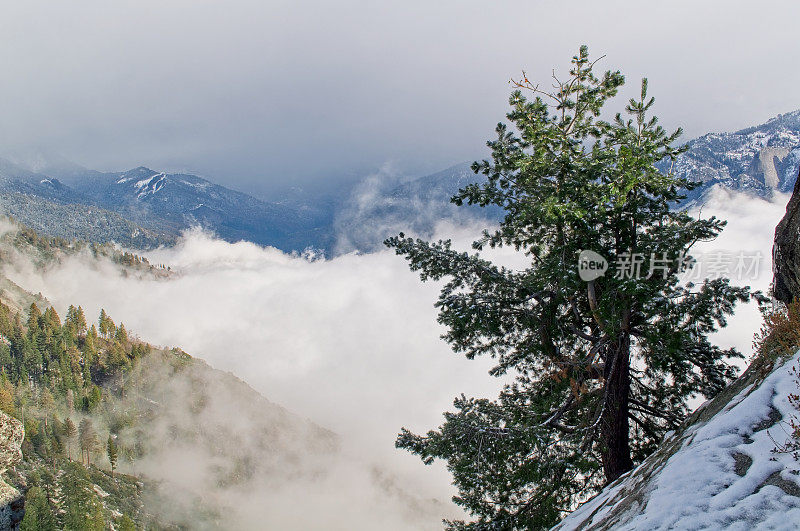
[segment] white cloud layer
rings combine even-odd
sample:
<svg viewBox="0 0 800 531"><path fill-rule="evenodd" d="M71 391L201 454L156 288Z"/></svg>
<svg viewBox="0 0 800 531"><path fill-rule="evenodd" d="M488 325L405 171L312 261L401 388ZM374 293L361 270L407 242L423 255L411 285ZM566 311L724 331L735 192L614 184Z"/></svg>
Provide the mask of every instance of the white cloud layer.
<svg viewBox="0 0 800 531"><path fill-rule="evenodd" d="M89 316L98 315L101 307L139 337L161 346L178 346L218 368L233 372L269 399L341 435L344 455L366 467L375 465L398 481L399 488L423 498L435 498L443 502L443 513L431 517L430 524L437 528L441 517L459 514L448 500L453 492L443 466L423 467L418 458L394 449L394 438L402 426L421 432L438 425L457 394L494 397L501 383L487 376L489 360L469 361L453 353L438 337L443 330L436 322L436 285L420 283L417 275L408 271L405 261L388 251L363 255L347 254L331 260L314 260L247 243L230 244L198 231L189 233L177 247L150 253L150 262L169 264L178 274L172 281L146 280L120 276L113 264L87 267L87 257L72 257L43 277L24 267L8 276L33 292L41 291L62 311L69 304L81 304ZM450 226L441 229L465 243L476 230ZM343 484L329 486L330 501L316 496L315 500L324 505L341 500ZM353 471L352 488L363 489L362 471Z"/></svg>
<svg viewBox="0 0 800 531"><path fill-rule="evenodd" d="M489 360L469 361L453 353L438 337L443 330L436 322L436 284L421 284L416 274L409 272L404 260L387 250L363 255L349 254L329 260L313 260L246 243L229 244L199 232L189 232L177 247L150 253L151 262L168 264L179 273L171 281L143 280L120 276L113 266L87 267L83 257L71 258L42 276L23 268L8 272L10 278L32 292L42 291L61 311L69 304L81 304L89 316L97 315L101 307L145 340L165 346L179 346L217 368L233 372L271 400L340 434L347 454L380 467L396 477L400 487L421 496L444 500L442 514L430 519L435 528L440 516L458 514L447 500L453 490L443 466L423 467L417 458L392 448L395 436L401 426L420 432L436 426L456 394L494 397L501 383L486 376ZM760 251L764 258L759 276L749 284L766 291L771 279L770 257L774 228L782 215L788 197L782 196L771 202L717 191L702 214L713 213L730 221L728 227L716 242L701 245L699 250ZM748 355L753 335L761 321L753 307L742 309L716 340L723 345L735 345ZM439 226L439 234L456 235L456 243L465 248L475 227ZM524 266L524 259L501 250L497 257L511 266Z"/></svg>

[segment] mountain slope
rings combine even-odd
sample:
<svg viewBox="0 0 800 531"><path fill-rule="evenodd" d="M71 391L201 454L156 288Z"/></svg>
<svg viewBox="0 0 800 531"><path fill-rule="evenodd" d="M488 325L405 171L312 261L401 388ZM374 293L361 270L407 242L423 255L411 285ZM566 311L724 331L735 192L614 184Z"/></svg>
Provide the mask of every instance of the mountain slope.
<svg viewBox="0 0 800 531"><path fill-rule="evenodd" d="M339 450L337 436L267 400L230 373L218 371L178 349L163 349L129 337L122 324L110 323L110 330L78 323L82 310L71 307L63 323L46 300L3 278L0 307L0 410L24 422L23 461L6 472L7 481L22 492L29 491L29 520L57 522L59 528L76 528L73 519L86 519L85 529L105 528L128 529L127 524L149 529L186 528L237 528L249 516L243 499L267 483L277 488L303 480L311 482L325 476L328 465ZM127 275L154 275L167 281L170 275L130 255L105 256L106 249L43 238L26 229L16 229L5 223L0 241L0 266L41 270L59 262L66 254L83 253ZM82 434L65 431L67 418L83 433L83 421L89 421L96 434L93 444L84 446ZM119 471L113 474L105 443L110 436L117 442Z"/></svg>
<svg viewBox="0 0 800 531"><path fill-rule="evenodd" d="M312 239L304 240L304 231L315 228L320 214L310 207L299 207L262 201L246 194L217 185L194 175L157 172L143 166L126 172L106 174L91 174L88 178L74 181L73 188L94 204L112 210L149 229L174 233L198 225L213 231L222 238L231 241L246 240L263 245L271 245L283 249L294 249L301 245L312 246L321 243Z"/></svg>
<svg viewBox="0 0 800 531"><path fill-rule="evenodd" d="M368 252L382 248L383 240L400 232L404 232L431 238L437 225L443 222L467 223L478 220L482 222L500 220L503 211L497 207L455 206L449 199L467 184L483 181L483 177L475 174L470 167L471 163L462 163L433 174L425 176L383 189L381 183L367 181L355 189L351 198L338 209L333 231L337 236L335 252L349 252L353 250Z"/></svg>
<svg viewBox="0 0 800 531"><path fill-rule="evenodd" d="M790 192L797 177L797 167L800 160L800 110L776 116L763 124L731 133L710 133L688 142L689 150L678 158L673 167L673 171L680 176L703 182L702 186L688 194L690 199L700 199L712 186L721 185L733 190L745 192L768 198L775 192ZM665 162L660 166L667 171L671 166Z"/></svg>
<svg viewBox="0 0 800 531"><path fill-rule="evenodd" d="M75 239L100 243L115 242L128 248L146 249L173 244L176 238L173 234L148 230L130 221L117 213L96 207L73 203L62 203L48 200L36 195L21 193L0 193L0 211L37 231L55 237L71 240Z"/></svg>
<svg viewBox="0 0 800 531"><path fill-rule="evenodd" d="M342 188L335 197L316 197L307 194L277 202L264 201L213 183L198 176L180 173L171 174L140 167L124 172L102 172L90 170L62 160L51 163L37 159L24 167L0 158L0 199L7 212L47 234L103 242L112 240L125 245L140 248L170 243L185 229L199 225L230 241L245 240L289 251L301 251L309 247L333 253L377 250L385 237L403 231L430 237L439 222L496 221L504 214L498 207L455 207L449 199L467 184L483 181L484 177L473 173L467 163L396 185L368 179L350 193ZM672 170L683 177L703 182L700 187L688 193L689 204L703 203L710 188L719 186L768 198L775 192L791 192L800 162L800 110L773 118L766 123L731 133L710 133L688 142L688 150L672 165L666 160L659 165L662 171Z"/></svg>
<svg viewBox="0 0 800 531"><path fill-rule="evenodd" d="M0 158L0 212L13 217L25 225L50 236L68 239L78 239L100 243L115 242L130 248L151 248L161 245L169 245L175 242L175 234L145 229L119 214L97 206L86 196L64 184L56 178L29 170Z"/></svg>
<svg viewBox="0 0 800 531"><path fill-rule="evenodd" d="M199 225L230 241L246 240L263 245L271 245L287 251L327 247L331 240L332 205L323 201L318 204L306 201L267 202L189 174L170 174L140 167L124 172L100 172L63 161L51 165L39 160L29 169L0 158L0 193L5 192L5 210L30 225L51 235L62 235L63 231L56 219L64 214L63 205L75 205L73 215L79 227L107 225L111 234L104 238L95 231L83 229L79 236L95 242L115 241L138 248L153 247L152 240L159 244L170 244L183 230ZM36 215L24 215L34 202ZM136 227L140 230L122 230L122 226Z"/></svg>
<svg viewBox="0 0 800 531"><path fill-rule="evenodd" d="M778 362L773 369L756 363L739 379L714 399L700 407L677 432L665 438L658 450L635 469L607 487L602 492L569 515L554 530L640 529L795 529L800 519L800 465L790 453L777 453L772 451L787 438L788 420L799 414L789 401L789 395L798 391L795 368L800 360L799 353L787 361Z"/></svg>

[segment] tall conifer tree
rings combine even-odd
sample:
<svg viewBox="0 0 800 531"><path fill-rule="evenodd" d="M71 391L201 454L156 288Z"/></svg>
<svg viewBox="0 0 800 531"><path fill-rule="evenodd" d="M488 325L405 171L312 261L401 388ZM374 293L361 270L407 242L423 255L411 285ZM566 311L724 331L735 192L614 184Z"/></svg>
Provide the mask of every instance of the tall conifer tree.
<svg viewBox="0 0 800 531"><path fill-rule="evenodd" d="M701 219L675 208L683 197L680 191L696 185L656 168L658 161L675 158L683 149L674 146L681 130L668 134L649 113L654 100L648 97L646 79L639 95L609 121L600 116L605 104L617 94L625 79L618 71L596 75L586 47L581 47L565 80L555 79L554 92L543 91L523 74L511 96L508 117L516 132L499 123L496 140L490 141L491 159L473 164L474 171L485 176L485 181L465 187L453 199L453 203L502 207L506 212L498 230L488 231L472 245L477 253L458 252L449 241L429 242L399 236L386 240L426 280L446 280L437 303L447 342L469 358L486 354L497 361L490 374L509 380L497 401L459 397L440 428L419 436L403 429L396 445L419 455L425 463L445 459L460 493L453 499L474 515L474 522L449 522L451 528L547 529L585 497L632 468L653 450L667 430L676 427L688 414L687 400L698 395L713 396L737 374L729 360L740 354L711 345L707 336L725 324L736 303L750 300L750 289L731 286L727 278L715 278L698 285L681 283L680 275L691 262L690 250L697 241L713 239L726 224L717 218ZM526 255L528 268L516 271L481 258L481 249L506 245ZM583 250L595 251L611 265L606 274L585 282L578 274L578 259Z"/></svg>

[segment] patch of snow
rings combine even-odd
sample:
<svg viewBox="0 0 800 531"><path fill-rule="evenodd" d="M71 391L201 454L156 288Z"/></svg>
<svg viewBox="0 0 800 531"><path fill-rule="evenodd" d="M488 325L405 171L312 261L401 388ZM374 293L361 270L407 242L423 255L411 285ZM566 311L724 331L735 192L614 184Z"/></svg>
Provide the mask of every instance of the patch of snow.
<svg viewBox="0 0 800 531"><path fill-rule="evenodd" d="M797 384L789 369L800 361L799 352L788 362L774 371L758 386L745 389L724 409L703 424L695 426L681 435L687 439L681 447L650 480L644 508L632 507L615 528L628 530L695 529L797 529L800 525L800 498L786 493L782 488L764 483L777 472L783 480L800 483L796 473L799 466L791 454L774 452L777 443L783 444L788 437L784 424L799 413L788 401L789 394L797 392ZM590 519L597 524L614 506L609 502L637 471L635 470L566 517L559 525L558 529L573 529ZM741 477L735 470L735 453L747 456L753 461ZM770 428L754 432L754 427L774 414L775 409L781 414L782 420ZM600 511L590 517L594 511L602 507Z"/></svg>
<svg viewBox="0 0 800 531"><path fill-rule="evenodd" d="M140 189L144 186L148 185L156 176L152 176L152 177L145 179L136 182L134 186L138 189Z"/></svg>
<svg viewBox="0 0 800 531"><path fill-rule="evenodd" d="M161 189L162 189L166 181L166 174L162 172L148 178L137 181L134 186L139 191L136 197L141 198L149 194L155 194Z"/></svg>
<svg viewBox="0 0 800 531"><path fill-rule="evenodd" d="M194 188L203 190L209 187L211 183L206 182L196 183L191 182L187 180L181 180L179 181L183 184Z"/></svg>

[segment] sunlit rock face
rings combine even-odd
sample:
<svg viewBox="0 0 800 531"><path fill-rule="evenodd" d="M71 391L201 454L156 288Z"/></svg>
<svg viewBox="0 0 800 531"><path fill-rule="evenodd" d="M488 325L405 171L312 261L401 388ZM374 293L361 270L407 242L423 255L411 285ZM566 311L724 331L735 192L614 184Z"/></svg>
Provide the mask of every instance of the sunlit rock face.
<svg viewBox="0 0 800 531"><path fill-rule="evenodd" d="M795 184L793 194L787 206L786 213L776 229L773 251L774 285L774 294L777 299L787 303L800 296L800 178Z"/></svg>
<svg viewBox="0 0 800 531"><path fill-rule="evenodd" d="M24 436L23 425L18 421L0 411L0 475L22 459L21 447ZM0 529L17 529L24 513L24 497L18 490L4 481L0 477Z"/></svg>

